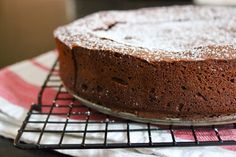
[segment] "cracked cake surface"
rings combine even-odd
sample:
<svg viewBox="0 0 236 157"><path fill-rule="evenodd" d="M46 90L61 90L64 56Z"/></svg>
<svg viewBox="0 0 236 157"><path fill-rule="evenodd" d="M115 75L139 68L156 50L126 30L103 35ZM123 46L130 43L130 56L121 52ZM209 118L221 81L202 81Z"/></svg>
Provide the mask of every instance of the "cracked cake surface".
<svg viewBox="0 0 236 157"><path fill-rule="evenodd" d="M105 50L110 50L135 56L139 56L149 61L172 59L195 59L202 60L210 57L215 58L227 58L236 57L236 32L235 28L236 22L236 11L234 8L226 7L216 7L177 6L173 7L149 8L127 11L108 11L96 13L76 21L66 26L60 28L55 31L55 35L69 46L72 47L76 45L85 47L90 49Z"/></svg>
<svg viewBox="0 0 236 157"><path fill-rule="evenodd" d="M121 111L131 113L140 117L151 118L178 118L195 120L208 117L216 117L231 114L236 114L236 26L236 9L232 7L181 6L173 6L171 7L160 7L123 11L104 11L92 14L77 20L67 25L57 28L54 32L57 48L59 52L60 74L62 80L67 89L73 94L111 109L114 111Z"/></svg>

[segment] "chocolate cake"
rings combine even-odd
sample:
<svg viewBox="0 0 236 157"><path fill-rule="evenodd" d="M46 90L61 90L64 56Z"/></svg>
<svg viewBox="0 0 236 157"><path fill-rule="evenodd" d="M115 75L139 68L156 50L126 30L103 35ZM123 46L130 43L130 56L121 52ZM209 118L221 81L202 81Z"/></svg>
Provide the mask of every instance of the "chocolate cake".
<svg viewBox="0 0 236 157"><path fill-rule="evenodd" d="M76 21L68 25L60 27L54 31L57 48L59 52L60 72L61 79L68 90L74 94L90 101L109 108L115 111L119 111L131 113L140 117L165 119L166 118L199 119L207 117L212 117L236 113L236 9L229 7L178 6L171 7L161 7L124 11L105 11L92 14Z"/></svg>

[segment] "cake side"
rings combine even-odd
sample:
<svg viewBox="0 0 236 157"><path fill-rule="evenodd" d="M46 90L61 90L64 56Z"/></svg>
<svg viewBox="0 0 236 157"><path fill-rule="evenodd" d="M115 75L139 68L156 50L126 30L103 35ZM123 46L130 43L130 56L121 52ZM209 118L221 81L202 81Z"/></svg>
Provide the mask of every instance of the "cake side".
<svg viewBox="0 0 236 157"><path fill-rule="evenodd" d="M57 49L59 53L59 67L60 76L62 80L64 83L64 85L70 89L75 89L75 83L77 72L75 59L74 59L75 57L71 49L61 41L59 39L55 39Z"/></svg>
<svg viewBox="0 0 236 157"><path fill-rule="evenodd" d="M107 107L117 111L121 111L152 118L175 117L188 119L192 117L199 118L215 116L225 114L236 113L235 83L236 75L236 60L220 60L190 61L167 62L165 61L159 62L154 65L134 57L113 52L106 52L90 50L80 47L76 47L72 50L75 54L77 74L76 80L73 80L76 87L68 86L66 87L75 94L83 98L93 102ZM60 65L66 64L71 66L71 70L75 68L71 62L71 58L60 58L65 61L60 63ZM70 84L71 80L66 80L62 78L65 85ZM62 69L60 73L65 73Z"/></svg>

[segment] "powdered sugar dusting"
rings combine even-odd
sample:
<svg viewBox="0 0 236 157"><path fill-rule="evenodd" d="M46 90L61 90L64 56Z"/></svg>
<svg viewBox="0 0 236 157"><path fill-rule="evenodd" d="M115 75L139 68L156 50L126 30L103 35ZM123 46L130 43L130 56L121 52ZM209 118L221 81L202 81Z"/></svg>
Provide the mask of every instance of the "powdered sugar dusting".
<svg viewBox="0 0 236 157"><path fill-rule="evenodd" d="M199 60L209 58L236 58L236 8L218 7L181 6L176 6L174 7L150 8L131 11L115 11L99 12L78 20L66 26L58 28L54 33L56 37L71 47L76 46L81 46L90 49L109 50L142 58L148 61L153 61L177 59L190 59Z"/></svg>

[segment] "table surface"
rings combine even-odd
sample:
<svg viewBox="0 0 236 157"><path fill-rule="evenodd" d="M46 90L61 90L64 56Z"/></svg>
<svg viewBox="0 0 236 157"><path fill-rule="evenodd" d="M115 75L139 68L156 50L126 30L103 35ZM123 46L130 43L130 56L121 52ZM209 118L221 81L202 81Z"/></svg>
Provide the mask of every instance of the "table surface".
<svg viewBox="0 0 236 157"><path fill-rule="evenodd" d="M21 157L43 157L71 157L69 156L52 151L48 151L34 150L24 150L14 147L13 142L13 140L4 138L0 136L0 151L1 157L16 157L14 156Z"/></svg>

